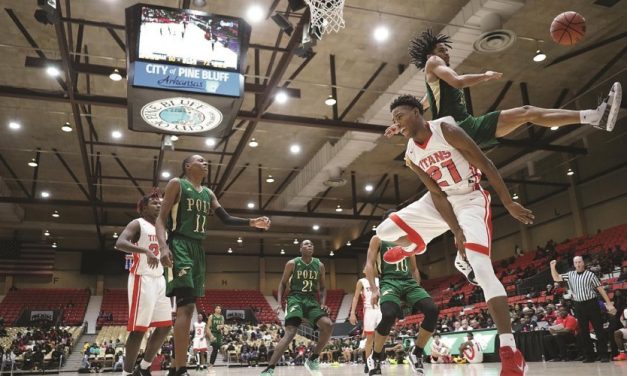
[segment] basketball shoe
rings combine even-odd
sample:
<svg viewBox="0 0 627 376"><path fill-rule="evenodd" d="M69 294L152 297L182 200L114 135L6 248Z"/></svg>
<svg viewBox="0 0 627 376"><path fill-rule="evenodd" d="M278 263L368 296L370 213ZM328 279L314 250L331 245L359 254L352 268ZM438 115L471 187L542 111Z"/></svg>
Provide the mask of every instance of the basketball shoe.
<svg viewBox="0 0 627 376"><path fill-rule="evenodd" d="M620 352L619 355L613 358L614 361L626 361L627 359L627 354L624 352Z"/></svg>
<svg viewBox="0 0 627 376"><path fill-rule="evenodd" d="M454 264L457 270L461 272L466 278L471 285L479 286L479 285L475 277L474 271L469 263L466 259L462 258L458 251Z"/></svg>
<svg viewBox="0 0 627 376"><path fill-rule="evenodd" d="M620 109L622 97L622 87L619 82L615 82L612 86L608 95L597 108L596 110L599 116L598 120L590 123L596 128L612 132L617 121L618 115Z"/></svg>
<svg viewBox="0 0 627 376"><path fill-rule="evenodd" d="M422 356L418 356L414 353L415 349L415 346L411 348L409 355L410 365L414 374L418 375L423 376L425 375L425 371Z"/></svg>
<svg viewBox="0 0 627 376"><path fill-rule="evenodd" d="M500 376L523 376L527 374L528 367L521 352L517 349L513 349L509 346L503 346L505 347L500 347L499 352L501 360L502 366Z"/></svg>
<svg viewBox="0 0 627 376"><path fill-rule="evenodd" d="M376 375L381 375L381 366L380 361L379 359L374 357L374 351L367 359L368 374L369 376Z"/></svg>

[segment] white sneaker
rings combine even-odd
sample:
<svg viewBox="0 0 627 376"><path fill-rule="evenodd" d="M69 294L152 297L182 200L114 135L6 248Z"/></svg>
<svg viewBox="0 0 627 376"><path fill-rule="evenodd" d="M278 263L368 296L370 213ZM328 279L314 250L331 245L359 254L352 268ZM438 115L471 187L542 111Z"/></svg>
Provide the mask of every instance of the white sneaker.
<svg viewBox="0 0 627 376"><path fill-rule="evenodd" d="M461 272L466 278L471 285L480 286L476 280L475 276L474 271L468 261L464 260L458 252L455 260L454 264L457 270Z"/></svg>
<svg viewBox="0 0 627 376"><path fill-rule="evenodd" d="M414 348L413 346L410 350L409 355L409 361L412 371L417 375L423 376L425 375L425 371L423 361L423 359L418 357L414 354Z"/></svg>
<svg viewBox="0 0 627 376"><path fill-rule="evenodd" d="M613 131L618 117L622 99L622 87L619 82L615 82L612 86L608 95L599 106L597 110L600 114L600 118L598 122L591 124L596 128L608 131L609 132Z"/></svg>

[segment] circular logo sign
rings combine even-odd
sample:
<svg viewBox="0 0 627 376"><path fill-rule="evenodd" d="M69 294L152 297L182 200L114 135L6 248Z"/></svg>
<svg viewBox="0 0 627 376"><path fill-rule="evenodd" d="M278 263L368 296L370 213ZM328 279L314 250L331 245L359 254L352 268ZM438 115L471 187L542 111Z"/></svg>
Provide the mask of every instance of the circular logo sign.
<svg viewBox="0 0 627 376"><path fill-rule="evenodd" d="M143 106L141 110L141 116L147 123L153 127L163 131L181 133L197 133L210 131L218 126L222 122L223 116L221 112L216 108L204 102L192 98L180 97L166 98L150 102Z"/></svg>

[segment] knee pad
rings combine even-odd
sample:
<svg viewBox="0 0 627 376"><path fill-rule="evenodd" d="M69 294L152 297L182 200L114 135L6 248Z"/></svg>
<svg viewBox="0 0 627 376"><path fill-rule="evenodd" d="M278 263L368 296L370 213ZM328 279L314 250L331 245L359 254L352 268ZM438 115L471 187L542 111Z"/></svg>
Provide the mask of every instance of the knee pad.
<svg viewBox="0 0 627 376"><path fill-rule="evenodd" d="M296 328L298 328L302 322L302 319L298 317L292 317L285 320L285 326L292 326Z"/></svg>
<svg viewBox="0 0 627 376"><path fill-rule="evenodd" d="M388 335L397 317L399 317L401 312L400 307L396 304L392 302L385 302L380 305L382 315L381 319L376 329L376 330L380 335L384 336Z"/></svg>
<svg viewBox="0 0 627 376"><path fill-rule="evenodd" d="M194 304L196 303L196 298L187 296L185 297L178 297L177 295L176 300L176 307L179 308L183 307L187 305Z"/></svg>
<svg viewBox="0 0 627 376"><path fill-rule="evenodd" d="M436 328L439 310L431 298L427 298L416 302L413 308L413 312L421 311L424 315L424 318L420 326L425 330L429 332L434 332Z"/></svg>
<svg viewBox="0 0 627 376"><path fill-rule="evenodd" d="M376 229L376 233L379 238L384 241L388 241L392 242L400 238L405 235L405 232L400 229L390 218L386 218L382 223L378 225Z"/></svg>
<svg viewBox="0 0 627 376"><path fill-rule="evenodd" d="M500 281L495 275L490 258L486 255L473 251L467 251L467 258L474 271L475 277L480 286L483 290L486 302L495 297L503 296L507 296L505 289Z"/></svg>

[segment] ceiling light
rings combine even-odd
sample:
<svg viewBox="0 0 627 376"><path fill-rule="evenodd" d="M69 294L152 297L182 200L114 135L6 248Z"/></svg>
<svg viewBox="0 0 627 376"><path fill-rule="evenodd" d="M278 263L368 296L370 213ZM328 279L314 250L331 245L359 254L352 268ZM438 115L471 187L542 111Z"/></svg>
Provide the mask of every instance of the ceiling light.
<svg viewBox="0 0 627 376"><path fill-rule="evenodd" d="M117 239L119 236L117 232L114 232L112 236L114 239Z"/></svg>
<svg viewBox="0 0 627 376"><path fill-rule="evenodd" d="M574 171L573 170L569 168L567 172L567 176L571 176L574 175Z"/></svg>
<svg viewBox="0 0 627 376"><path fill-rule="evenodd" d="M227 251L227 253L232 254L233 252L232 248L229 248Z"/></svg>
<svg viewBox="0 0 627 376"><path fill-rule="evenodd" d="M113 138L118 139L120 139L122 137L122 133L118 130L113 130L111 134Z"/></svg>
<svg viewBox="0 0 627 376"><path fill-rule="evenodd" d="M281 249L280 254L282 255L286 254L285 253L284 249Z"/></svg>
<svg viewBox="0 0 627 376"><path fill-rule="evenodd" d="M248 201L247 206L249 209L253 209L255 206L256 205L252 202L249 202Z"/></svg>
<svg viewBox="0 0 627 376"><path fill-rule="evenodd" d="M298 239L296 237L293 242L293 244L298 245L299 243Z"/></svg>
<svg viewBox="0 0 627 376"><path fill-rule="evenodd" d="M334 257L334 252L335 251L331 250L329 255L332 257L333 255Z"/></svg>
<svg viewBox="0 0 627 376"><path fill-rule="evenodd" d="M10 121L8 125L10 129L15 130L17 130L21 128L21 124L15 121Z"/></svg>
<svg viewBox="0 0 627 376"><path fill-rule="evenodd" d="M37 163L35 158L32 158L31 161L28 162L28 166L33 167L37 167L38 165L38 163Z"/></svg>
<svg viewBox="0 0 627 376"><path fill-rule="evenodd" d="M275 94L275 101L280 104L283 104L287 102L288 98L288 96L286 92L284 91L280 91Z"/></svg>
<svg viewBox="0 0 627 376"><path fill-rule="evenodd" d="M372 192L374 189L373 185L369 184L368 184L363 188L368 192Z"/></svg>
<svg viewBox="0 0 627 376"><path fill-rule="evenodd" d="M179 140L179 137L175 135L171 135L170 138L170 140L174 142Z"/></svg>
<svg viewBox="0 0 627 376"><path fill-rule="evenodd" d="M194 0L193 2L196 7L204 7L206 4L206 0Z"/></svg>
<svg viewBox="0 0 627 376"><path fill-rule="evenodd" d="M249 146L253 148L256 148L259 144L256 140L255 138L252 138L249 143Z"/></svg>
<svg viewBox="0 0 627 376"><path fill-rule="evenodd" d="M61 128L62 131L65 132L72 132L73 129L70 123L69 122L65 122L65 123Z"/></svg>
<svg viewBox="0 0 627 376"><path fill-rule="evenodd" d="M237 242L238 244L242 244L243 243L243 239L240 237L238 237Z"/></svg>
<svg viewBox="0 0 627 376"><path fill-rule="evenodd" d="M250 6L249 7L246 12L246 19L249 23L253 24L262 21L265 15L265 13L263 9L260 5L256 4Z"/></svg>
<svg viewBox="0 0 627 376"><path fill-rule="evenodd" d="M338 204L335 210L337 212L342 212L343 210L340 204Z"/></svg>
<svg viewBox="0 0 627 376"><path fill-rule="evenodd" d="M60 216L59 212L56 210L54 210L52 214L52 217L57 218L61 217Z"/></svg>
<svg viewBox="0 0 627 376"><path fill-rule="evenodd" d="M320 226L316 224L315 223L312 227L312 228L314 231L318 231L320 228Z"/></svg>
<svg viewBox="0 0 627 376"><path fill-rule="evenodd" d="M325 99L324 104L328 106L332 106L336 104L337 102L335 98L331 95L330 95Z"/></svg>
<svg viewBox="0 0 627 376"><path fill-rule="evenodd" d="M300 145L296 144L294 144L290 146L290 151L292 154L296 154L300 153L301 149Z"/></svg>
<svg viewBox="0 0 627 376"><path fill-rule="evenodd" d="M57 248L58 246L56 242L53 242L51 246L53 248Z"/></svg>
<svg viewBox="0 0 627 376"><path fill-rule="evenodd" d="M545 60L547 56L539 49L538 49L535 54L533 58L533 61L536 62L541 62Z"/></svg>
<svg viewBox="0 0 627 376"><path fill-rule="evenodd" d="M216 139L214 138L207 138L205 141L206 146L212 147L216 145L217 143Z"/></svg>
<svg viewBox="0 0 627 376"><path fill-rule="evenodd" d="M40 194L42 198L48 198L50 197L50 193L47 191L42 191Z"/></svg>
<svg viewBox="0 0 627 376"><path fill-rule="evenodd" d="M56 66L51 66L53 65L46 67L46 72L49 76L54 77L55 77L59 76L61 72L60 71Z"/></svg>
<svg viewBox="0 0 627 376"><path fill-rule="evenodd" d="M553 126L549 128L553 131L555 131L559 129L559 127L557 126Z"/></svg>
<svg viewBox="0 0 627 376"><path fill-rule="evenodd" d="M166 179L170 178L171 175L170 172L166 171L163 171L161 174L162 177Z"/></svg>
<svg viewBox="0 0 627 376"><path fill-rule="evenodd" d="M352 245L350 241L351 240L347 241L346 246L350 247Z"/></svg>
<svg viewBox="0 0 627 376"><path fill-rule="evenodd" d="M47 230L44 231L44 236L50 236L50 232Z"/></svg>
<svg viewBox="0 0 627 376"><path fill-rule="evenodd" d="M123 77L122 76L117 68L109 75L109 78L113 81L117 81L115 82L122 80Z"/></svg>
<svg viewBox="0 0 627 376"><path fill-rule="evenodd" d="M266 177L266 182L269 183L273 183L275 180L272 175L268 175L267 179Z"/></svg>
<svg viewBox="0 0 627 376"><path fill-rule="evenodd" d="M519 198L520 197L516 194L518 193L514 193L512 197L513 200L518 200Z"/></svg>
<svg viewBox="0 0 627 376"><path fill-rule="evenodd" d="M382 25L375 28L373 33L374 39L378 42L382 42L388 39L390 33L389 29L385 26Z"/></svg>

